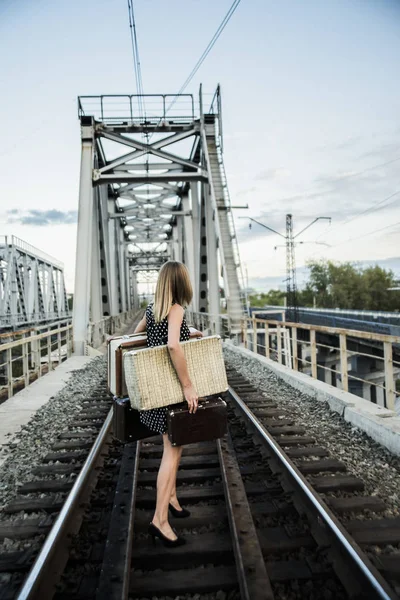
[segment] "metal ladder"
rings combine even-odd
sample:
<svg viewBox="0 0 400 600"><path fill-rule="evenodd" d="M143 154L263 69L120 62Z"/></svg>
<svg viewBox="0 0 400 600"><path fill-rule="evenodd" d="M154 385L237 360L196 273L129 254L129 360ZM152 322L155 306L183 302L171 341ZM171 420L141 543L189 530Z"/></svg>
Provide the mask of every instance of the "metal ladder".
<svg viewBox="0 0 400 600"><path fill-rule="evenodd" d="M220 235L221 253L223 257L223 270L227 295L227 308L233 329L238 329L243 315L247 308L243 292L239 280L239 274L243 282L238 246L235 231L230 200L220 144L217 142L218 138L215 115L205 115L208 171L210 176L217 209L215 217L218 221L218 227Z"/></svg>
<svg viewBox="0 0 400 600"><path fill-rule="evenodd" d="M242 309L245 314L248 312L248 301L245 282L241 262L238 242L235 227L231 205L231 201L227 181L226 173L223 160L222 149L219 136L217 137L216 142L217 155L220 168L221 177L225 201L226 206L228 207L227 212L228 221L233 248L234 258L238 275L240 287L240 294Z"/></svg>

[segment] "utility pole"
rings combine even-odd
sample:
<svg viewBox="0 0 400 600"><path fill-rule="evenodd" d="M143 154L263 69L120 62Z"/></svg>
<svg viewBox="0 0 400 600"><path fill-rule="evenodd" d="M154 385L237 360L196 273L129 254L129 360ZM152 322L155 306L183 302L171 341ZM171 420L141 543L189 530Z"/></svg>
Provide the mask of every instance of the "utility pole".
<svg viewBox="0 0 400 600"><path fill-rule="evenodd" d="M293 234L293 220L291 214L286 214L286 273L287 305L289 314L288 319L289 321L298 322L299 320L298 302L296 278L295 255L295 246Z"/></svg>
<svg viewBox="0 0 400 600"><path fill-rule="evenodd" d="M286 255L286 302L288 314L288 320L295 322L299 322L299 312L297 292L295 256L295 247L296 243L303 244L308 242L295 242L295 239L319 220L327 220L331 221L331 217L317 217L297 234L293 236L293 218L292 214L286 214L286 235L283 234L260 222L250 217L238 217L241 218L246 218L252 221L285 239ZM250 221L249 228L251 229L252 225ZM319 242L310 242L314 244Z"/></svg>

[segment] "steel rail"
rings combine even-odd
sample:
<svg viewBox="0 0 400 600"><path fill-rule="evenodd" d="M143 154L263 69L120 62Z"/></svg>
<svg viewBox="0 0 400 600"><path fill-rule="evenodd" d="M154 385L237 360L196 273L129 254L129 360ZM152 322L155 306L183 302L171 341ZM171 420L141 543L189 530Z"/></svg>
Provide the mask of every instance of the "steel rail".
<svg viewBox="0 0 400 600"><path fill-rule="evenodd" d="M217 447L221 471L221 477L223 485L227 512L231 535L241 600L273 600L274 596L252 516L243 481L229 430L227 436L221 440L217 440Z"/></svg>
<svg viewBox="0 0 400 600"><path fill-rule="evenodd" d="M141 441L125 444L113 506L102 565L96 591L96 600L108 599L106 600L128 600L129 595L132 549L133 549L135 509L141 445ZM131 460L134 456L133 471Z"/></svg>
<svg viewBox="0 0 400 600"><path fill-rule="evenodd" d="M361 555L361 551L323 501L318 496L285 453L252 412L231 387L229 387L229 394L244 415L256 430L264 443L266 443L286 469L301 491L317 511L319 516L327 526L333 535L351 559L362 575L369 583L378 598L385 600L394 600L398 597L392 593L388 585L375 568L369 561L368 558ZM375 575L372 571L377 571Z"/></svg>
<svg viewBox="0 0 400 600"><path fill-rule="evenodd" d="M81 500L81 496L92 473L92 469L98 458L111 428L113 413L112 408L108 414L96 440L68 496L64 505L46 539L44 544L31 569L24 583L17 596L17 600L32 600L42 584L44 579L49 577L47 570L56 555L57 549L60 542L66 534L75 509Z"/></svg>

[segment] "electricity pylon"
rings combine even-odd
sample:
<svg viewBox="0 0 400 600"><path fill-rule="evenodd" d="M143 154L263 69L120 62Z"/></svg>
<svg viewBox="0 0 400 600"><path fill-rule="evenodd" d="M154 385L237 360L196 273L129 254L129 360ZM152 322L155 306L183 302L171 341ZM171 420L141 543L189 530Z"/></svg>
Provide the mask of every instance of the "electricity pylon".
<svg viewBox="0 0 400 600"><path fill-rule="evenodd" d="M297 288L296 277L295 254L295 239L319 220L329 220L331 223L331 217L317 217L297 234L293 236L293 216L290 214L286 214L286 234L281 233L266 225L250 217L238 217L241 218L246 218L258 224L285 239L286 255L286 295L288 316L287 320L294 322L298 322L299 318ZM250 230L252 226L250 222L249 226ZM297 243L305 243L301 241Z"/></svg>

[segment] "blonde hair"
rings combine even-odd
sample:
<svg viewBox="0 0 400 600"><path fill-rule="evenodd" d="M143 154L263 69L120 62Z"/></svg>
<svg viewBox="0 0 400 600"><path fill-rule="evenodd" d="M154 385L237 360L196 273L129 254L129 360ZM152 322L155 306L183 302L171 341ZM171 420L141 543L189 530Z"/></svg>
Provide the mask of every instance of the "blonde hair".
<svg viewBox="0 0 400 600"><path fill-rule="evenodd" d="M154 317L157 322L162 321L168 314L173 303L177 303L185 308L191 302L193 295L193 291L188 270L184 264L177 261L168 261L161 267L156 286L153 313L154 311Z"/></svg>

